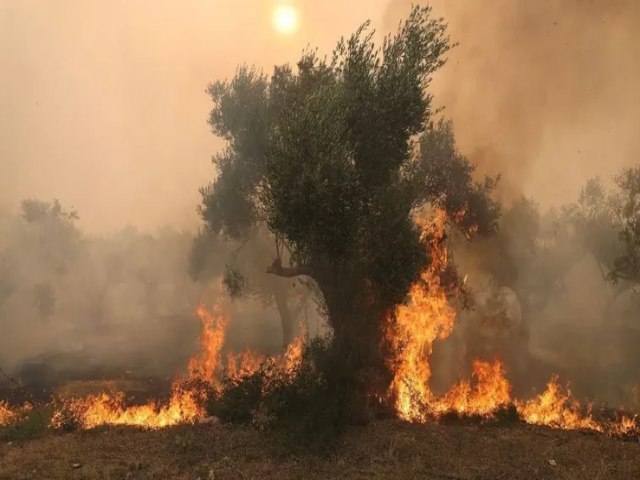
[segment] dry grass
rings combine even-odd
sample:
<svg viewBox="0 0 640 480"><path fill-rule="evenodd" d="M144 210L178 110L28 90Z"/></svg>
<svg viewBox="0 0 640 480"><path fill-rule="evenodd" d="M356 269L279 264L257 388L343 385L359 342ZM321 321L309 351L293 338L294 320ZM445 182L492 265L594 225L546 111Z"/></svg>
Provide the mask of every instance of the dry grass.
<svg viewBox="0 0 640 480"><path fill-rule="evenodd" d="M324 456L286 452L268 437L250 428L219 426L179 427L157 431L147 431L125 428L109 428L66 435L50 434L35 440L1 444L0 449L0 479L14 480L25 479L187 479L191 480L236 479L415 479L476 480L518 479L607 480L640 478L640 443L624 442L599 435L558 431L521 425L502 427L452 425L413 426L394 421L386 421L375 425L350 430L339 448Z"/></svg>

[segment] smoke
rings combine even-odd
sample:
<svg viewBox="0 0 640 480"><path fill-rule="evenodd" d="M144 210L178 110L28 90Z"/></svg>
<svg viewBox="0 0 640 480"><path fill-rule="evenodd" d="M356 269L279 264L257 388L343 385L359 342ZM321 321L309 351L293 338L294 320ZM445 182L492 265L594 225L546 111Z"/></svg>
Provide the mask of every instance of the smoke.
<svg viewBox="0 0 640 480"><path fill-rule="evenodd" d="M209 157L223 145L210 132L206 122L212 104L205 92L208 82L231 77L239 63L255 64L270 72L274 64L295 62L308 44L328 53L340 36L350 33L375 10L382 12L386 0L294 2L301 11L302 27L294 37L275 34L271 24L272 10L278 1L189 0L185 2L166 0L109 1L63 0L52 2L26 0L0 3L0 56L3 60L3 74L0 78L0 202L13 211L24 197L59 198L64 204L74 206L82 215L82 226L91 233L106 233L131 225L147 231L165 224L194 231L199 223L195 210L199 200L198 188L208 183L215 176Z"/></svg>
<svg viewBox="0 0 640 480"><path fill-rule="evenodd" d="M209 133L206 121L211 105L204 91L208 82L232 76L238 63L256 64L269 72L274 64L295 62L308 44L328 53L341 35L349 35L363 21L370 18L382 36L409 12L412 0L294 1L302 20L300 32L290 37L277 36L270 25L273 2L217 0L55 1L24 0L0 3L0 55L4 66L0 86L0 212L4 210L0 247L15 246L14 264L19 265L18 287L0 312L0 356L14 363L42 354L76 349L94 356L97 362L148 364L151 371L165 373L192 350L199 325L191 313L203 292L187 275L191 234L197 227L198 190L215 176L208 158L223 145ZM508 205L523 194L534 198L542 208L574 201L587 178L597 175L607 178L639 157L640 91L636 85L640 72L640 3L633 0L433 0L434 13L447 19L452 39L459 43L432 84L435 101L454 122L459 147L486 175L502 174L499 194ZM604 329L600 314L612 294L587 257L566 273L565 296L526 319L534 346L553 366L594 365L602 359L583 361ZM59 198L79 211L83 241L78 262L63 278L44 270L15 235L19 228L14 214L22 198ZM279 338L277 313L256 301L226 305L235 322L230 337L247 341ZM482 272L477 251L459 259L479 295L479 312L505 284ZM519 278L509 287L512 291L535 272L517 254L519 249L512 239L500 253L511 257ZM46 324L39 319L33 298L47 299L46 281L53 286L57 305ZM112 333L98 329L100 291L109 286L102 314ZM111 277L114 257L122 257L124 277ZM604 372L611 372L615 352L603 354ZM217 252L221 275L228 252ZM138 230L117 234L127 225L135 225ZM167 363L153 363L161 352ZM173 233L157 229L172 224ZM126 357L123 352L134 352L139 358Z"/></svg>
<svg viewBox="0 0 640 480"><path fill-rule="evenodd" d="M516 389L526 396L532 386L540 388L550 373L556 370L573 383L579 394L614 403L629 401L628 389L637 381L638 358L628 346L629 338L639 338L628 311L633 298L616 299L617 308L611 308L614 289L604 281L594 259L562 231L565 220L548 208L574 202L587 179L598 175L607 180L623 167L638 163L640 148L637 126L640 122L640 90L635 86L640 75L640 4L632 0L540 0L431 0L434 14L446 18L452 40L460 43L449 52L447 65L435 77L431 90L444 115L453 120L459 149L478 165L478 173L502 176L498 194L507 207L500 236L481 246L457 246L456 258L476 295L476 310L460 315L457 336L440 347L440 381L445 383L469 372L460 372L460 365L468 365L471 356L481 355L488 345L507 360ZM410 10L411 0L392 0L384 18L389 30ZM538 203L536 216L517 208L523 194Z"/></svg>
<svg viewBox="0 0 640 480"><path fill-rule="evenodd" d="M507 202L523 194L534 197L544 206L574 201L586 178L598 175L608 178L621 168L635 162L640 154L640 141L636 132L640 116L640 92L636 87L640 69L640 4L633 0L545 0L532 2L525 0L432 0L434 15L445 17L453 41L460 44L450 52L448 63L435 80L433 89L438 105L445 107L445 115L453 119L457 138L462 151L476 163L482 173L502 174L502 193ZM387 8L386 23L390 29L410 9L410 0L393 0Z"/></svg>

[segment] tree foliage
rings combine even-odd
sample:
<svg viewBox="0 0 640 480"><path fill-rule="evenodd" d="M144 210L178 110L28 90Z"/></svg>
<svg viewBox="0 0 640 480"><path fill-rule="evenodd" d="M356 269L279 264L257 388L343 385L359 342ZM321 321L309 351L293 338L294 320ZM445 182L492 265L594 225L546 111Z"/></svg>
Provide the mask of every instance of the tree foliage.
<svg viewBox="0 0 640 480"><path fill-rule="evenodd" d="M334 336L333 347L356 372L382 365L378 340L381 321L401 301L430 260L413 217L427 205L445 209L463 230L494 231L498 208L489 196L496 182L491 178L477 184L472 178L473 166L457 152L450 123L432 121L432 96L426 91L434 72L444 64L444 55L450 46L443 22L431 18L429 8L416 7L395 35L387 37L380 48L373 43L373 34L366 23L347 40L341 39L330 58L322 58L315 52L306 52L294 68L287 66L276 67L270 78L252 67L241 67L232 80L217 82L208 87L214 106L209 119L213 133L227 140L227 148L213 159L219 174L214 182L202 189L201 215L208 228L232 238L243 238L261 226L266 226L276 240L275 259L268 272L283 277L309 276L317 283Z"/></svg>
<svg viewBox="0 0 640 480"><path fill-rule="evenodd" d="M598 178L588 181L581 193L578 203L569 209L581 241L592 254L602 269L603 274L611 283L626 282L633 284L640 284L640 167L625 169L614 178L615 186L608 193Z"/></svg>

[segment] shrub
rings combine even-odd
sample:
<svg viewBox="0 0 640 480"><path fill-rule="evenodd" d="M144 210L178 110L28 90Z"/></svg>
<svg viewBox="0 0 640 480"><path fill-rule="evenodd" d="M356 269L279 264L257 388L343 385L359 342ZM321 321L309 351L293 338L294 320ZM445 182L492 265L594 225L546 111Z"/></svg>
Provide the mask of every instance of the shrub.
<svg viewBox="0 0 640 480"><path fill-rule="evenodd" d="M336 374L327 370L335 366L326 340L313 340L304 350L301 364L293 371L286 371L276 362L272 360L265 362L257 372L238 378L225 378L220 394L210 399L208 406L208 414L217 416L222 422L250 424L259 429L273 433L290 451L292 446L324 449L340 436L344 426L349 423L353 423L346 400L348 398L346 384L327 381L327 376Z"/></svg>

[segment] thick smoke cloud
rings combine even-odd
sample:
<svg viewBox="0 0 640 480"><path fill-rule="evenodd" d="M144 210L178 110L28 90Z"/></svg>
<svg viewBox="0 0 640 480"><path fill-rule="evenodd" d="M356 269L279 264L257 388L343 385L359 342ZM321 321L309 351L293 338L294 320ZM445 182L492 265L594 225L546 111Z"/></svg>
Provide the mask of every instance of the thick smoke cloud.
<svg viewBox="0 0 640 480"><path fill-rule="evenodd" d="M534 197L545 206L573 201L586 178L596 175L608 177L637 160L640 154L637 126L640 121L640 91L636 86L640 71L640 4L633 0L541 0L432 0L434 14L446 18L452 39L460 44L449 53L449 61L434 83L436 101L453 120L461 149L487 174L501 173L503 177L502 191L508 201L523 193ZM409 10L410 0L394 0L389 4L385 23L389 29Z"/></svg>
<svg viewBox="0 0 640 480"><path fill-rule="evenodd" d="M492 253L482 247L457 252L457 259L476 293L476 311L462 314L457 336L448 343L460 342L462 351L481 351L486 335L503 336L500 352L507 361L513 382L526 395L531 387L540 388L553 370L573 382L578 394L613 403L624 402L639 405L632 386L637 383L638 358L629 347L629 338L638 339L638 325L633 312L633 294L616 298L612 287L605 282L593 258L562 232L565 220L546 209L575 201L588 178L601 175L606 181L624 166L637 165L640 149L637 126L640 122L640 92L635 85L640 74L640 4L632 0L567 0L563 1L493 0L432 0L434 13L447 19L451 38L460 44L449 53L447 65L438 74L432 86L436 102L453 121L459 147L486 175L502 174L499 194L507 207L525 195L539 204L541 217L537 222L528 222L521 211L512 211L511 220L503 219L504 244L492 261L494 265L512 265L511 280L507 285L496 272L488 272L486 257ZM451 353L453 345L443 345L440 354L441 377L451 382L468 363ZM477 327L501 315L509 317L510 329L525 328L528 336L527 347L503 329ZM410 0L394 0L389 4L384 21L391 29L410 8ZM527 259L527 246L542 252L537 260ZM548 302L535 304L531 296L552 294Z"/></svg>

